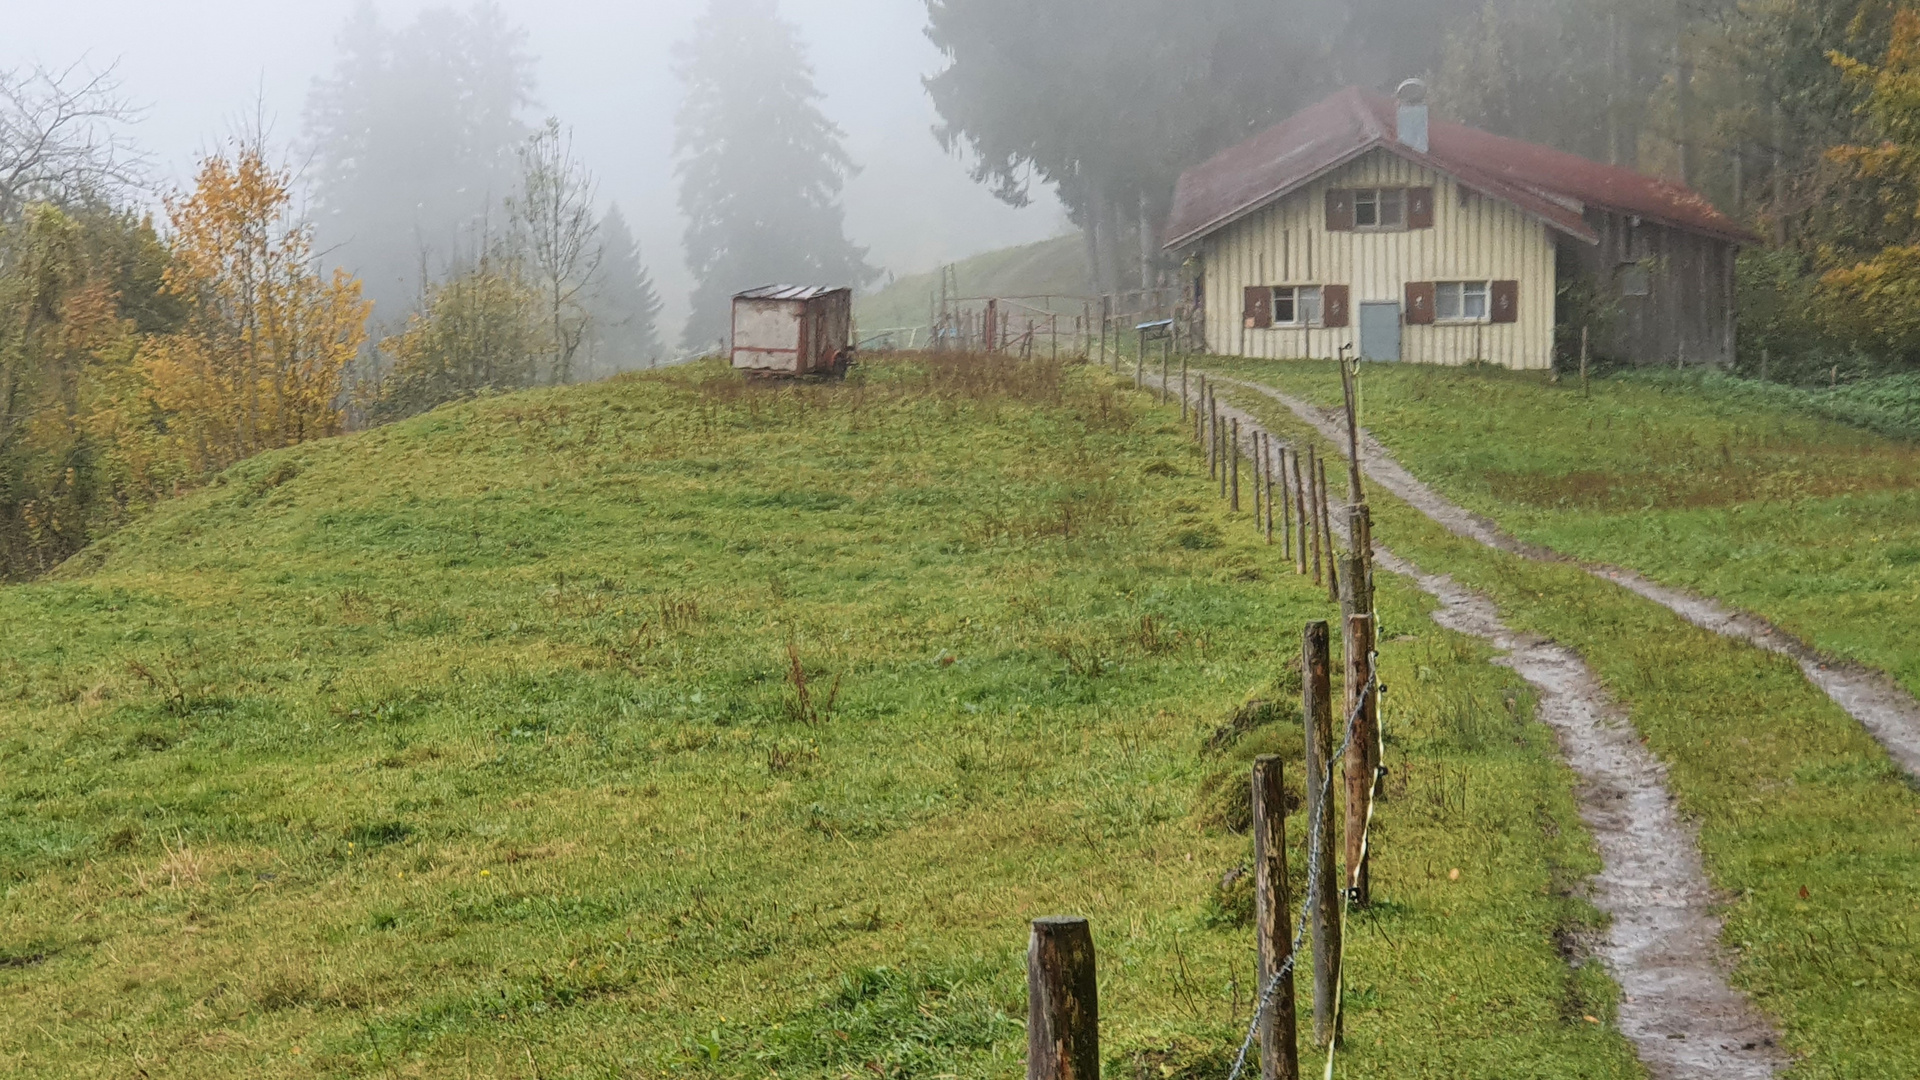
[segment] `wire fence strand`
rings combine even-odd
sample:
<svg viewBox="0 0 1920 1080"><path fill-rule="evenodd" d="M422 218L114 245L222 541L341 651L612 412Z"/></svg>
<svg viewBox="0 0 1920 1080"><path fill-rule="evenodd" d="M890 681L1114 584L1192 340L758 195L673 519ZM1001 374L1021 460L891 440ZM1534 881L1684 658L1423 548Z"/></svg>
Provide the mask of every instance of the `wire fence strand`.
<svg viewBox="0 0 1920 1080"><path fill-rule="evenodd" d="M1352 745L1358 718L1377 685L1377 652L1369 653L1369 676L1346 720L1342 741L1338 749L1328 760L1320 798L1315 802L1314 813L1309 822L1308 883L1307 894L1300 907L1300 912L1288 957L1263 987L1227 1080L1239 1080L1252 1045L1258 1036L1260 1022L1270 1007L1279 986L1293 970L1303 944L1311 910L1317 898L1318 868L1325 854L1321 848L1321 826L1331 801L1335 765L1343 760ZM1330 1076L1332 1042L1330 1038L1328 1072ZM1370 824L1373 801L1369 798L1368 819Z"/></svg>

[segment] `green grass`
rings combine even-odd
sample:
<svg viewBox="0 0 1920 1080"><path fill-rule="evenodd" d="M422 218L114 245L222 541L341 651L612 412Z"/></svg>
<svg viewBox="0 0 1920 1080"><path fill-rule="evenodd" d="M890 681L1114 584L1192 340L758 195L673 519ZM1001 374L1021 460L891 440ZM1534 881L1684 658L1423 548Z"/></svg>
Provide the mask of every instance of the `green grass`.
<svg viewBox="0 0 1920 1080"><path fill-rule="evenodd" d="M1492 518L1512 534L1584 560L1623 566L1764 615L1824 651L1883 669L1920 694L1920 444L1876 435L1724 380L1597 379L1585 395L1574 378L1551 385L1544 374L1372 364L1364 370L1364 422L1414 473L1450 498ZM1224 362L1222 367L1330 405L1339 401L1338 377L1332 364Z"/></svg>
<svg viewBox="0 0 1920 1080"><path fill-rule="evenodd" d="M1376 489L1369 495L1381 541L1424 566L1491 595L1510 625L1545 635L1577 649L1621 703L1668 770L1668 782L1682 809L1698 823L1706 870L1727 898L1725 943L1736 959L1735 981L1778 1019L1798 1060L1789 1075L1798 1078L1868 1078L1920 1075L1920 1036L1911 1024L1920 1004L1920 796L1861 727L1803 678L1794 662L1695 628L1658 606L1569 566L1534 563L1451 535L1402 502ZM1417 387L1428 374L1369 370L1368 419L1383 436L1396 387ZM1227 395L1298 439L1307 429L1272 401L1238 391ZM1507 376L1435 372L1431 384L1445 386L1481 378L1487 400L1504 401L1519 393ZM1302 371L1285 381L1294 390L1326 373ZM1542 455L1568 454L1564 446L1542 445ZM1461 426L1487 422L1461 415Z"/></svg>
<svg viewBox="0 0 1920 1080"><path fill-rule="evenodd" d="M1252 997L1252 941L1221 878L1249 849L1227 826L1254 753L1301 754L1287 671L1303 620L1329 616L1327 601L1219 506L1176 417L1092 369L952 358L875 363L846 385L747 385L711 365L453 406L386 429L262 456L116 536L54 580L0 590L0 1070L12 1076L1018 1076L1023 1053L1025 920L1063 911L1090 915L1100 955L1104 1055L1113 1076L1219 1076ZM1418 595L1389 580L1381 592L1391 788L1376 838L1378 906L1351 929L1348 1077L1637 1077L1640 1072L1609 1019L1615 988L1578 954L1596 915L1572 894L1595 863L1561 767L1520 683L1473 642L1434 628ZM1243 737L1206 749L1228 717L1260 692L1284 701Z"/></svg>

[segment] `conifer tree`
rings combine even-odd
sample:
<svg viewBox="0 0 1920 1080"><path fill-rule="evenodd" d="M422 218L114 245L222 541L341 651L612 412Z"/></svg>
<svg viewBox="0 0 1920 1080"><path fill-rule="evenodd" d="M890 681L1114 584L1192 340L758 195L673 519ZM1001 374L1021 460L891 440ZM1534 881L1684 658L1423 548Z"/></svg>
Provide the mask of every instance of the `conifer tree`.
<svg viewBox="0 0 1920 1080"><path fill-rule="evenodd" d="M846 239L839 195L855 167L843 146L844 133L819 110L821 96L794 26L779 17L775 0L711 0L691 39L677 49L677 71L687 90L677 121L676 149L688 264L697 283L684 339L689 348L710 347L726 334L730 296L743 288L772 283L862 286L874 276L861 249Z"/></svg>
<svg viewBox="0 0 1920 1080"><path fill-rule="evenodd" d="M388 27L364 1L339 33L334 71L313 85L304 124L311 147L318 248L360 276L381 317L390 323L422 294L424 264L448 265L473 246L474 238L517 182L516 152L530 131L520 114L531 101L533 77L523 31L509 23L497 5L481 1L465 11L429 7L403 28Z"/></svg>
<svg viewBox="0 0 1920 1080"><path fill-rule="evenodd" d="M662 347L658 324L662 302L623 214L616 205L609 208L598 226L602 252L595 292L589 302L596 374L607 374L657 363Z"/></svg>

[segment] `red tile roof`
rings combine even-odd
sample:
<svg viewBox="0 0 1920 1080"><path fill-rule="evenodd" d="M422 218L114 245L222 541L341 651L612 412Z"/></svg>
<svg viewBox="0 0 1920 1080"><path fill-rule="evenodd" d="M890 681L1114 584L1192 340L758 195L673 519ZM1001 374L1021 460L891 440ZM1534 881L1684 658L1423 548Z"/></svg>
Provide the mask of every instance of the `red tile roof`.
<svg viewBox="0 0 1920 1080"><path fill-rule="evenodd" d="M1392 98L1349 87L1185 172L1178 181L1167 229L1168 248L1184 246L1284 196L1377 147L1447 175L1477 193L1507 201L1562 233L1592 243L1599 239L1582 218L1582 209L1592 207L1631 215L1738 243L1753 243L1758 239L1686 186L1436 118L1429 123L1429 150L1423 153L1399 142L1395 136L1397 104Z"/></svg>

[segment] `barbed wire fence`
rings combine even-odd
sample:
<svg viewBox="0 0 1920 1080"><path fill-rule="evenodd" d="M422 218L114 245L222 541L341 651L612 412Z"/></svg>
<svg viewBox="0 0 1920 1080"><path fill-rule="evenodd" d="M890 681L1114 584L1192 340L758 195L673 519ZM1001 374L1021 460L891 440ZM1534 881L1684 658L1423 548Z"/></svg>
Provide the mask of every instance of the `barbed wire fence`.
<svg viewBox="0 0 1920 1080"><path fill-rule="evenodd" d="M1204 376L1194 385L1182 360L1178 392L1183 417L1206 456L1210 483L1235 511L1240 510L1240 462L1250 443L1253 460L1253 517L1256 530L1274 544L1276 502L1280 506L1282 554L1342 604L1348 703L1338 748L1332 751L1326 622L1309 623L1303 637L1303 729L1308 742L1307 885L1288 945L1259 986L1250 1020L1224 1080L1242 1080L1254 1045L1268 1027L1261 1069L1264 1080L1295 1080L1299 1076L1297 1023L1291 1001L1279 1009L1279 996L1288 992L1311 927L1315 934L1314 1030L1325 1051L1322 1080L1331 1080L1341 1040L1345 928L1354 905L1368 903L1370 838L1384 770L1380 702L1386 691L1379 679L1371 527L1357 460L1357 373L1344 358L1341 371L1349 432L1350 482L1345 573L1336 566L1325 458L1275 439L1258 424L1221 405ZM1034 919L1029 952L1028 1080L1082 1080L1099 1075L1097 990L1091 934L1085 918ZM1271 826L1254 828L1256 874L1277 874L1276 896L1286 895L1284 809L1263 808L1262 768L1276 758L1256 760L1252 779L1256 816L1271 814ZM1333 778L1342 767L1347 778L1346 818L1347 872L1336 910L1330 911ZM1256 933L1262 936L1262 965L1280 930L1257 895ZM1131 381L1142 391L1155 390L1144 370L1145 336ZM1164 361L1156 389L1163 404L1173 389L1171 366ZM1278 849L1277 870L1269 870L1270 849Z"/></svg>

